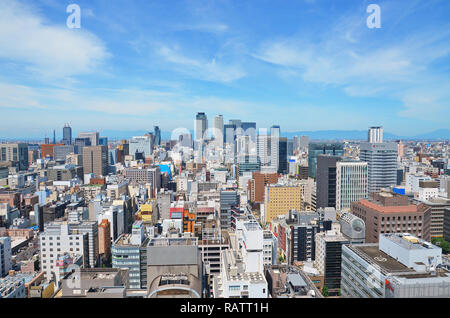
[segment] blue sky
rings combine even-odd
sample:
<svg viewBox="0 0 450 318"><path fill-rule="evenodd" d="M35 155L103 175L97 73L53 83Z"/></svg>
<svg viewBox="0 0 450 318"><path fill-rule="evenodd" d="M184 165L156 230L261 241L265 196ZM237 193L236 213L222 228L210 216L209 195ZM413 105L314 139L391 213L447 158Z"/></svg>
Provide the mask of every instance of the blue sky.
<svg viewBox="0 0 450 318"><path fill-rule="evenodd" d="M74 1L46 0L0 0L0 110L2 119L0 129L0 137L28 136L50 136L53 128L60 129L68 121L75 130L152 130L153 125L159 125L163 131L170 131L178 127L192 129L195 112L206 111L211 123L214 115L223 113L225 120L238 118L247 121L256 121L259 128L279 124L283 131L324 130L363 130L372 125L383 125L386 132L409 136L450 127L450 0L344 0L235 0L182 0L78 0ZM367 5L377 3L381 9L382 29L370 29L366 27ZM66 7L73 2L81 7L81 29L68 29Z"/></svg>

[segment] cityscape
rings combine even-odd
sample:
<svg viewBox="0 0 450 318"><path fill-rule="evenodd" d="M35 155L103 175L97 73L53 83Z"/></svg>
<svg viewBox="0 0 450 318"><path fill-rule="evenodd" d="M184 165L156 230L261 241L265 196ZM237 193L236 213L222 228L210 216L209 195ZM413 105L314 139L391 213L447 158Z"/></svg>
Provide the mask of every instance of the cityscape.
<svg viewBox="0 0 450 318"><path fill-rule="evenodd" d="M0 134L0 298L81 299L174 299L177 313L270 312L278 299L288 299L298 306L309 299L324 301L357 299L450 298L450 98L448 33L434 32L435 37L415 49L428 54L422 65L413 57L404 66L401 48L361 56L361 51L349 54L358 58L339 64L345 54L337 51L331 60L325 51L343 49L335 38L303 54L293 49L291 40L276 38L291 26L289 6L299 6L314 16L325 10L319 0L300 0L278 6L268 24L287 16L286 25L273 28L272 42L265 42L254 52L246 51L231 32L240 19L252 17L250 5L231 1L176 1L168 6L160 1L111 1L111 6L122 8L128 23L121 19L115 23L101 19L102 1L71 3L43 0L29 1L0 0L0 20L11 25L0 32ZM394 24L388 11L396 6L352 0L342 8L329 9L345 19L349 10L364 9L354 25L338 19L340 28L331 28L351 46L359 35L356 25L364 29L363 33L405 28L404 19L432 10L437 16L426 31L443 22L435 8L450 11L450 5L440 0L414 3ZM223 43L209 64L181 55L182 47L204 45L204 53L212 48L212 37ZM139 44L125 36L132 29L138 36L144 20L138 11L151 7L156 21L144 26L154 44L139 36ZM137 56L156 43L167 64L155 59L155 66L147 68ZM78 49L72 65L53 51ZM271 9L270 0L254 13L255 25L263 26L259 13ZM173 46L162 45L155 29L162 38L173 32ZM84 48L55 44L54 37L62 41L74 41ZM385 80L362 79L365 72L385 76ZM121 44L115 43L108 32L114 29ZM380 105L378 109L356 105L363 102ZM361 60L368 57L376 59L371 67ZM169 13L166 24L157 20ZM218 299L231 300L219 307ZM122 47L126 38L131 52ZM211 17L215 23L207 25L206 17ZM18 31L34 25L34 31ZM33 33L43 41L32 41Z"/></svg>

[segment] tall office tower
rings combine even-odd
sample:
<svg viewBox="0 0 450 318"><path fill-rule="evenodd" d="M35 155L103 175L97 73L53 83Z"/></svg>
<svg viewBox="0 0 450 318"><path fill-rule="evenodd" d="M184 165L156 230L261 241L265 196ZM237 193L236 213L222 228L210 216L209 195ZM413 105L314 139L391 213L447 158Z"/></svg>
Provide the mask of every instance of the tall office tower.
<svg viewBox="0 0 450 318"><path fill-rule="evenodd" d="M320 274L324 276L324 286L327 286L330 296L338 295L341 285L341 268L342 246L349 244L349 241L342 235L338 229L324 232L316 233L316 257L314 263Z"/></svg>
<svg viewBox="0 0 450 318"><path fill-rule="evenodd" d="M321 154L327 154L335 156L344 156L344 143L310 143L308 149L308 157L309 177L316 178L317 164L317 156Z"/></svg>
<svg viewBox="0 0 450 318"><path fill-rule="evenodd" d="M44 144L50 144L50 139L47 137L45 137L44 142Z"/></svg>
<svg viewBox="0 0 450 318"><path fill-rule="evenodd" d="M278 173L287 174L288 172L288 158L287 153L288 142L287 138L283 137L279 139L279 145L278 150L279 154L278 161Z"/></svg>
<svg viewBox="0 0 450 318"><path fill-rule="evenodd" d="M248 136L238 136L236 140L236 151L238 156L250 155L255 156L256 156L256 148L254 144L252 142L250 137Z"/></svg>
<svg viewBox="0 0 450 318"><path fill-rule="evenodd" d="M280 131L280 126L275 125L270 128L270 148L271 154L270 156L271 160L270 164L274 169L279 170L279 155L280 157L279 151Z"/></svg>
<svg viewBox="0 0 450 318"><path fill-rule="evenodd" d="M257 154L260 159L261 165L264 166L270 166L270 158L271 160L270 153L270 136L266 135L258 135L257 138Z"/></svg>
<svg viewBox="0 0 450 318"><path fill-rule="evenodd" d="M242 127L242 121L237 119L232 119L234 120L229 120L229 124L234 126L235 128L235 139L240 136L244 135Z"/></svg>
<svg viewBox="0 0 450 318"><path fill-rule="evenodd" d="M136 161L136 153L139 153L144 155L144 157L148 157L151 156L153 150L152 137L148 135L143 135L145 136L138 136L132 137L129 141L129 155L133 156Z"/></svg>
<svg viewBox="0 0 450 318"><path fill-rule="evenodd" d="M234 145L236 137L236 126L232 124L225 124L224 127L224 143L232 145Z"/></svg>
<svg viewBox="0 0 450 318"><path fill-rule="evenodd" d="M12 163L12 165L19 168L19 170L27 170L29 165L28 154L28 144L22 143L18 143L14 144L0 144L0 162L4 162L8 161Z"/></svg>
<svg viewBox="0 0 450 318"><path fill-rule="evenodd" d="M205 138L207 138L207 136L205 136L205 132L207 131L208 127L208 123L206 114L204 112L200 112L198 113L197 113L195 121L195 140L202 140Z"/></svg>
<svg viewBox="0 0 450 318"><path fill-rule="evenodd" d="M65 124L65 126L63 128L63 137L62 142L67 145L71 145L72 143L72 128L68 125L70 124Z"/></svg>
<svg viewBox="0 0 450 318"><path fill-rule="evenodd" d="M98 146L99 144L99 132L82 132L78 133L78 138L89 138L92 146Z"/></svg>
<svg viewBox="0 0 450 318"><path fill-rule="evenodd" d="M53 132L53 144L56 144L56 133L54 129Z"/></svg>
<svg viewBox="0 0 450 318"><path fill-rule="evenodd" d="M161 132L159 126L154 126L154 143L156 146L160 146L161 144Z"/></svg>
<svg viewBox="0 0 450 318"><path fill-rule="evenodd" d="M192 135L190 134L180 134L178 138L179 144L183 147L193 148L192 147Z"/></svg>
<svg viewBox="0 0 450 318"><path fill-rule="evenodd" d="M336 163L336 210L349 210L351 203L359 200L368 198L368 165L366 162L354 161L341 161Z"/></svg>
<svg viewBox="0 0 450 318"><path fill-rule="evenodd" d="M296 143L295 138L297 137L292 138L294 139L287 140L287 155L289 156L293 156L294 154L294 149L296 148L295 143Z"/></svg>
<svg viewBox="0 0 450 318"><path fill-rule="evenodd" d="M92 173L96 176L107 176L108 172L108 150L106 146L91 146L83 148L83 166L84 174L88 174Z"/></svg>
<svg viewBox="0 0 450 318"><path fill-rule="evenodd" d="M215 142L218 147L223 147L224 139L224 128L223 115L218 115L214 117L214 129L213 134Z"/></svg>
<svg viewBox="0 0 450 318"><path fill-rule="evenodd" d="M241 126L244 136L249 136L254 144L255 142L256 144L256 123L254 122L242 122Z"/></svg>
<svg viewBox="0 0 450 318"><path fill-rule="evenodd" d="M301 150L306 151L308 148L310 141L310 140L308 136L300 136L299 140L299 144L298 146Z"/></svg>
<svg viewBox="0 0 450 318"><path fill-rule="evenodd" d="M317 208L334 207L336 206L336 166L338 161L342 160L342 158L337 156L323 155L317 155L317 173L316 177L317 185L317 199L316 204Z"/></svg>
<svg viewBox="0 0 450 318"><path fill-rule="evenodd" d="M368 142L373 143L382 143L383 141L383 129L380 125L379 127L370 127L368 131Z"/></svg>
<svg viewBox="0 0 450 318"><path fill-rule="evenodd" d="M397 181L397 157L398 151L397 144L394 142L386 143L388 142L382 142L383 138L382 134L375 133L374 135L376 138L368 138L375 142L362 142L360 146L360 160L368 163L369 193L377 192L382 188L396 185ZM372 128L369 129L369 137L370 137L371 133ZM374 130L382 133L382 130Z"/></svg>
<svg viewBox="0 0 450 318"><path fill-rule="evenodd" d="M97 145L101 145L108 146L108 138L106 137L99 137L99 144Z"/></svg>

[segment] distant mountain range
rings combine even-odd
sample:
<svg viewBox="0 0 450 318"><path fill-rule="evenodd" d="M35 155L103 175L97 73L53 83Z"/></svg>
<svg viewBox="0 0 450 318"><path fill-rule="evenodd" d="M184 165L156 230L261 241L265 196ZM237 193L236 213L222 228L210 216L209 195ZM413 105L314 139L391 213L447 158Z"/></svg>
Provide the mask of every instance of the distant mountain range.
<svg viewBox="0 0 450 318"><path fill-rule="evenodd" d="M310 131L288 132L282 133L283 136L290 138L294 136L299 136L304 135L310 137L311 140L367 140L367 130L321 130L319 131ZM431 132L414 136L399 136L388 132L384 132L384 140L424 140L437 141L450 140L450 129L440 129Z"/></svg>
<svg viewBox="0 0 450 318"><path fill-rule="evenodd" d="M282 136L290 138L304 135L310 137L310 140L356 140L354 141L363 140L367 140L367 130L320 130L316 131L308 131L286 132L282 132ZM384 132L384 140L416 140L441 141L450 140L450 129L440 129L431 132L414 136L401 136L389 133L390 132ZM140 136L149 132L145 130L131 130L127 131L115 130L100 130L100 136L108 137L110 140L129 139L134 136ZM23 136L19 136L15 138L0 138L0 140L10 141L15 140L39 140L44 139L37 136L31 136L27 137ZM162 131L161 136L162 140L170 140L172 132ZM73 136L75 139L76 133L74 132Z"/></svg>

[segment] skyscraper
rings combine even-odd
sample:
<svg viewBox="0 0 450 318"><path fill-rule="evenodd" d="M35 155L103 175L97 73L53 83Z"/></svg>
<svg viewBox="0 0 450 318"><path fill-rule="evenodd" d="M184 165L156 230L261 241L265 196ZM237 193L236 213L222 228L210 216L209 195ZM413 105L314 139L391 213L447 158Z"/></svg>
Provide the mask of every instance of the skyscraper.
<svg viewBox="0 0 450 318"><path fill-rule="evenodd" d="M257 136L257 154L260 159L261 165L264 166L269 166L270 164L270 136L261 134Z"/></svg>
<svg viewBox="0 0 450 318"><path fill-rule="evenodd" d="M379 127L370 127L368 131L368 142L373 143L382 143L383 141L383 129L380 125Z"/></svg>
<svg viewBox="0 0 450 318"><path fill-rule="evenodd" d="M83 148L83 166L84 174L94 173L95 176L106 176L108 173L108 150L106 146L89 146Z"/></svg>
<svg viewBox="0 0 450 318"><path fill-rule="evenodd" d="M72 143L72 128L68 125L70 124L65 124L65 126L63 128L63 137L62 142L67 145L71 145Z"/></svg>
<svg viewBox="0 0 450 318"><path fill-rule="evenodd" d="M336 206L336 165L338 161L342 160L342 158L338 156L332 156L324 154L317 155L317 173L316 177L317 185L317 199L316 204L317 208L334 207Z"/></svg>
<svg viewBox="0 0 450 318"><path fill-rule="evenodd" d="M249 136L251 138L252 142L256 143L256 123L254 122L242 122L241 128L242 128L243 133L245 136Z"/></svg>
<svg viewBox="0 0 450 318"><path fill-rule="evenodd" d="M368 198L368 165L366 162L356 161L341 161L336 163L336 210L349 210L351 202L355 202L364 199Z"/></svg>
<svg viewBox="0 0 450 318"><path fill-rule="evenodd" d="M156 146L160 146L161 144L161 132L159 127L158 126L154 126L154 143Z"/></svg>
<svg viewBox="0 0 450 318"><path fill-rule="evenodd" d="M363 142L360 146L360 160L368 163L369 193L376 192L385 187L388 187L397 183L397 145L395 142L389 143L377 143Z"/></svg>
<svg viewBox="0 0 450 318"><path fill-rule="evenodd" d="M223 117L222 115L218 115L214 117L214 129L213 133L215 142L218 147L222 147L223 146L224 138L224 126Z"/></svg>
<svg viewBox="0 0 450 318"><path fill-rule="evenodd" d="M309 177L316 178L317 164L317 156L320 154L327 154L335 156L344 156L344 145L341 143L310 143L308 149L308 159L309 173Z"/></svg>
<svg viewBox="0 0 450 318"><path fill-rule="evenodd" d="M280 151L279 147L280 135L280 126L276 125L275 125L270 128L270 150L271 148L270 157L271 159L270 164L272 167L278 171L279 169L280 156L279 151Z"/></svg>
<svg viewBox="0 0 450 318"><path fill-rule="evenodd" d="M288 152L287 149L288 145L288 141L286 137L281 137L283 138L279 138L279 144L278 151L279 155L278 160L278 173L287 174L288 172L288 160L287 156Z"/></svg>
<svg viewBox="0 0 450 318"><path fill-rule="evenodd" d="M151 156L153 149L152 138L153 137L149 135L146 135L142 136L136 136L129 140L129 154L135 157L136 160L136 153L141 153L144 157L148 157Z"/></svg>
<svg viewBox="0 0 450 318"><path fill-rule="evenodd" d="M92 146L96 146L99 145L99 133L97 132L81 132L78 134L78 138L89 138Z"/></svg>
<svg viewBox="0 0 450 318"><path fill-rule="evenodd" d="M383 134L382 127L371 127L368 134L369 136L369 142L362 142L360 146L360 160L368 163L368 171L369 193L377 192L382 188L397 184L397 160L398 148L396 142L388 142L390 143L383 142Z"/></svg>
<svg viewBox="0 0 450 318"><path fill-rule="evenodd" d="M203 112L199 112L198 114L197 112L195 123L195 137L194 137L196 141L199 140L203 140L201 139L206 138L205 133L207 131L208 127L208 123L206 114Z"/></svg>

